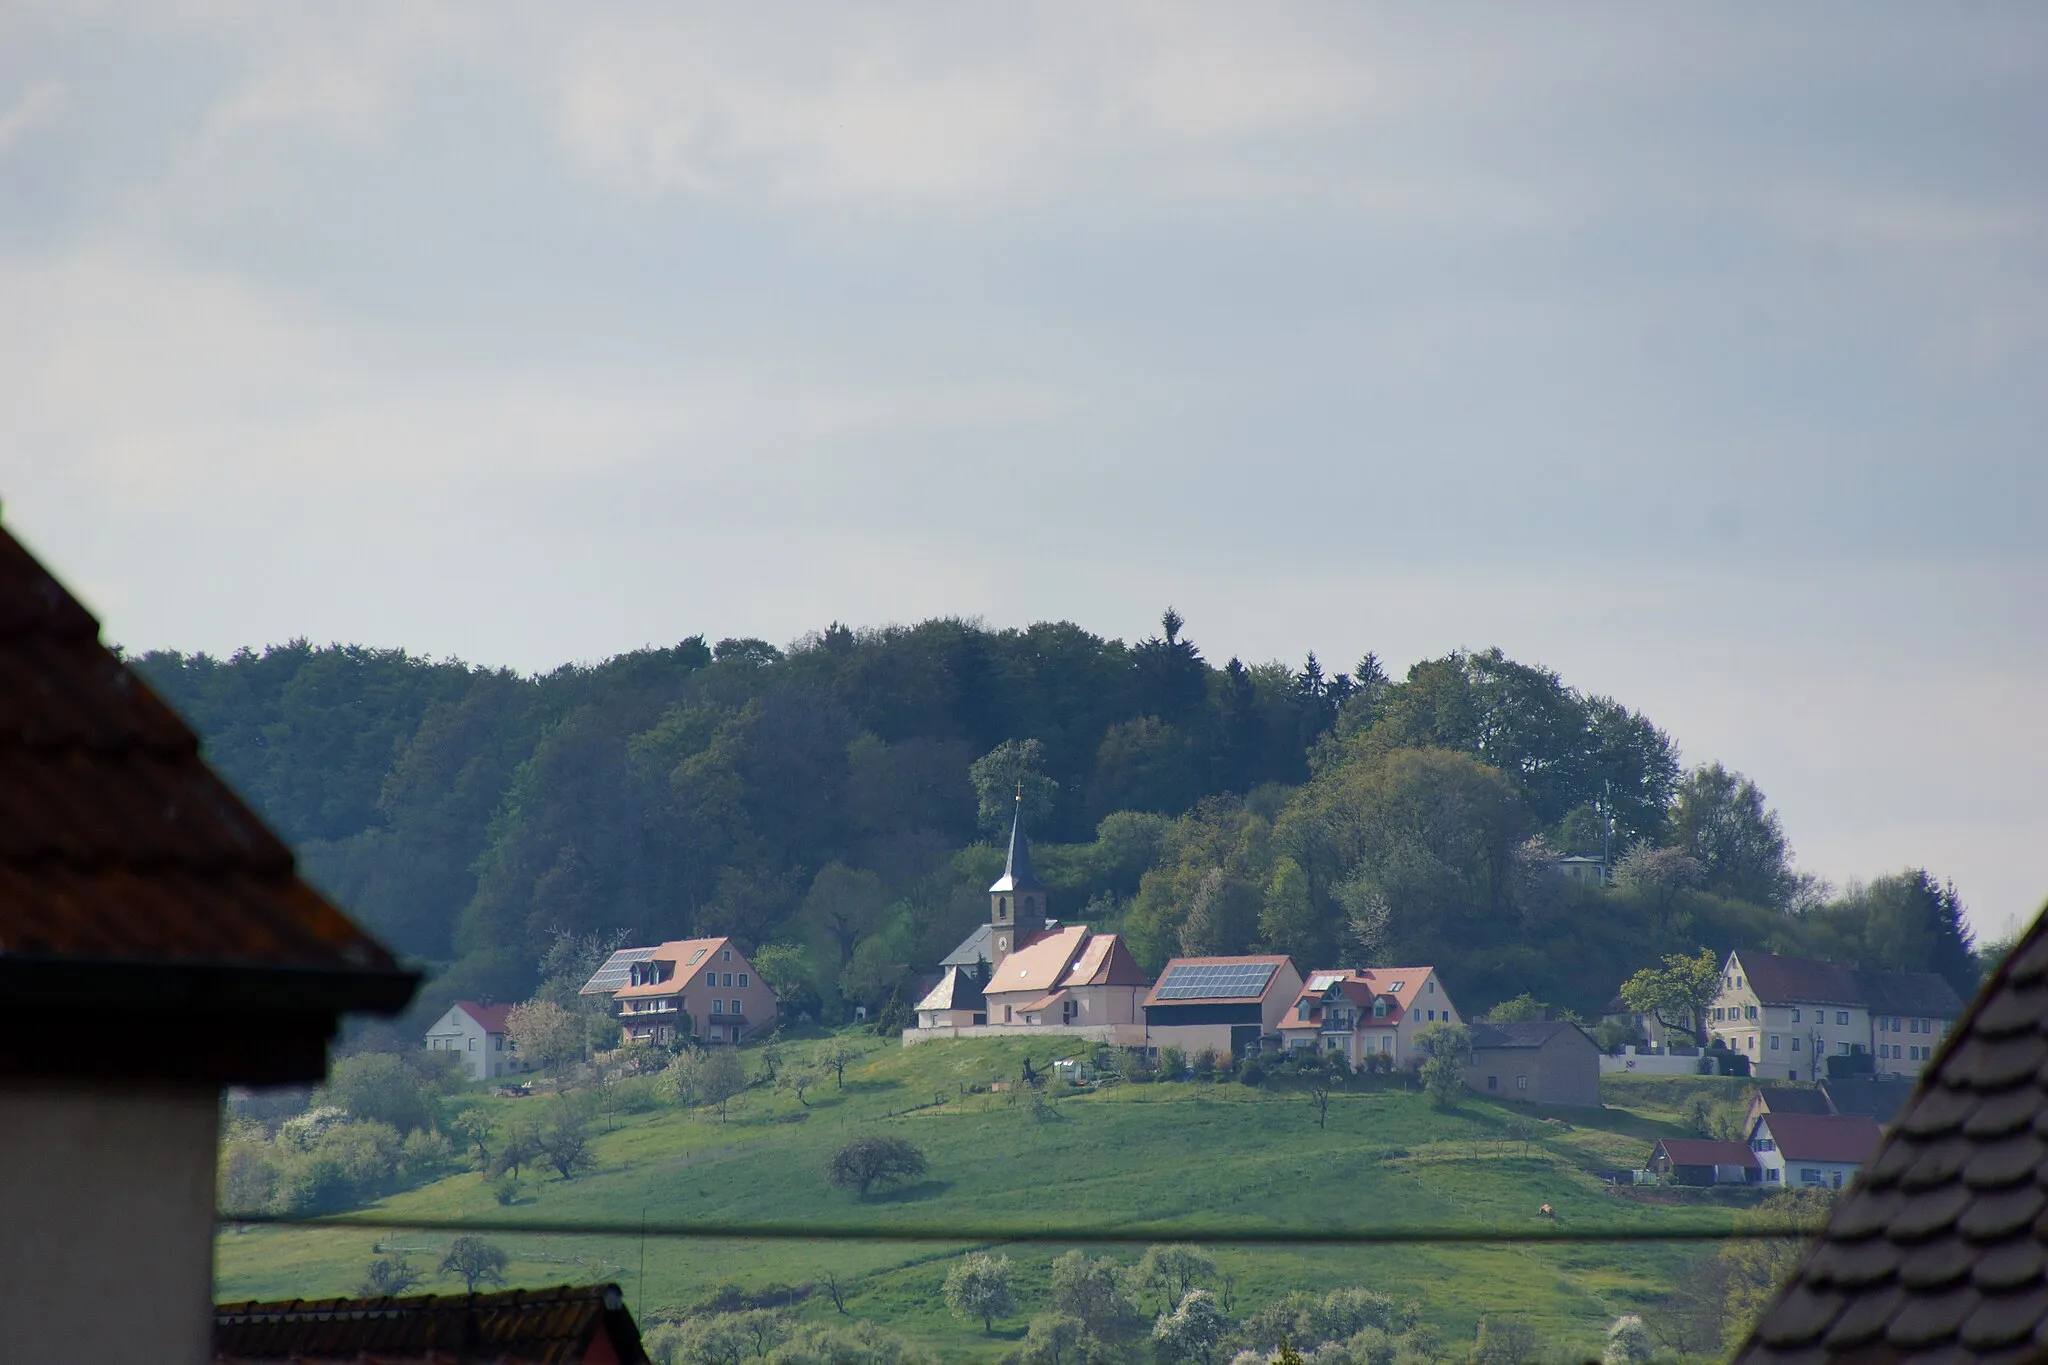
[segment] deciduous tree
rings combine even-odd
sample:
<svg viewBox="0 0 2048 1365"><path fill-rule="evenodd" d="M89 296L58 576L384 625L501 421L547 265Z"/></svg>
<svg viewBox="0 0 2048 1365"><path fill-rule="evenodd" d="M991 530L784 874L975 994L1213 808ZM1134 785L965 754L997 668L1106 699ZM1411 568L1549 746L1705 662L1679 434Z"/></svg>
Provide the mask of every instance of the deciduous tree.
<svg viewBox="0 0 2048 1365"><path fill-rule="evenodd" d="M473 1234L455 1237L439 1266L439 1273L444 1276L452 1275L462 1277L467 1292L475 1293L479 1284L504 1285L508 1258L503 1249Z"/></svg>
<svg viewBox="0 0 2048 1365"><path fill-rule="evenodd" d="M944 1290L948 1305L958 1317L983 1320L985 1334L992 1334L993 1317L1008 1315L1012 1310L1011 1274L1013 1265L1009 1259L975 1251L957 1262L945 1279Z"/></svg>

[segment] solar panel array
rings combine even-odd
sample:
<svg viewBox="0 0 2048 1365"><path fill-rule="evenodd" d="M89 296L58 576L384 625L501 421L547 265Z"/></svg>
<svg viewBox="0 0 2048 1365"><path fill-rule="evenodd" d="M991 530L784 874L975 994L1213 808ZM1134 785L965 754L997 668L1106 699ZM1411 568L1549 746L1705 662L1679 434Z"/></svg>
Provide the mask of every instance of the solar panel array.
<svg viewBox="0 0 2048 1365"><path fill-rule="evenodd" d="M613 953L581 989L578 994L596 994L616 991L627 985L632 964L650 960L658 949L653 947L621 949Z"/></svg>
<svg viewBox="0 0 2048 1365"><path fill-rule="evenodd" d="M1277 969L1275 963L1232 963L1228 964L1190 964L1173 967L1160 983L1155 995L1157 1000L1187 1000L1246 997L1261 995Z"/></svg>

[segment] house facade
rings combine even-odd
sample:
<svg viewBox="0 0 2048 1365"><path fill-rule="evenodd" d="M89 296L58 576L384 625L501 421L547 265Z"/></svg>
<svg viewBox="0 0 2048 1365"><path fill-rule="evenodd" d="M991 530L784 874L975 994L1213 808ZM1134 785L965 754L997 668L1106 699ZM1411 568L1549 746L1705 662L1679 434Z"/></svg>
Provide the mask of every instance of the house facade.
<svg viewBox="0 0 2048 1365"><path fill-rule="evenodd" d="M919 1000L915 1008L917 1028L929 1030L984 1026L989 1022L981 975L986 963L976 963L967 967L952 965L946 967L937 985Z"/></svg>
<svg viewBox="0 0 2048 1365"><path fill-rule="evenodd" d="M1659 1140L1652 1152L1648 1168L1664 1184L1703 1186L1756 1183L1761 1180L1761 1169L1755 1155L1746 1142L1667 1138Z"/></svg>
<svg viewBox="0 0 2048 1365"><path fill-rule="evenodd" d="M1464 1072L1467 1087L1490 1098L1542 1105L1599 1107L1599 1049L1590 1036L1575 1024L1558 1021L1524 1021L1471 1026L1472 1056Z"/></svg>
<svg viewBox="0 0 2048 1365"><path fill-rule="evenodd" d="M648 950L626 950L643 956L624 962L625 982L609 992L625 1040L645 1044L670 1044L685 1036L703 1044L736 1044L775 1025L780 1007L775 993L758 975L742 950L727 936L666 942ZM603 968L584 992L606 978Z"/></svg>
<svg viewBox="0 0 2048 1365"><path fill-rule="evenodd" d="M1794 1187L1841 1189L1851 1182L1878 1149L1882 1136L1877 1122L1864 1116L1831 1114L1819 1115L1778 1112L1758 1115L1750 1129L1747 1143L1755 1156L1765 1184Z"/></svg>
<svg viewBox="0 0 2048 1365"><path fill-rule="evenodd" d="M1180 957L1169 961L1143 1003L1145 1041L1150 1048L1176 1047L1191 1057L1205 1050L1229 1057L1262 1050L1269 1040L1277 1046L1281 1038L1279 1028L1303 990L1300 974L1286 955Z"/></svg>
<svg viewBox="0 0 2048 1365"><path fill-rule="evenodd" d="M1961 1000L1941 977L1926 973L1867 972L1820 961L1737 950L1724 961L1721 989L1708 1011L1708 1036L1748 1058L1758 1080L1810 1081L1826 1077L1829 1057L1866 1057L1875 1075L1915 1076L1926 1064L1963 1008Z"/></svg>
<svg viewBox="0 0 2048 1365"><path fill-rule="evenodd" d="M1345 969L1312 970L1278 1027L1286 1048L1342 1052L1354 1070L1367 1065L1369 1058L1387 1058L1381 1065L1403 1066L1411 1058L1414 1031L1430 1024L1463 1022L1433 966Z"/></svg>
<svg viewBox="0 0 2048 1365"><path fill-rule="evenodd" d="M531 1069L519 1055L508 1028L509 1005L458 1001L426 1032L425 1045L429 1051L458 1053L470 1081L480 1081L522 1073Z"/></svg>

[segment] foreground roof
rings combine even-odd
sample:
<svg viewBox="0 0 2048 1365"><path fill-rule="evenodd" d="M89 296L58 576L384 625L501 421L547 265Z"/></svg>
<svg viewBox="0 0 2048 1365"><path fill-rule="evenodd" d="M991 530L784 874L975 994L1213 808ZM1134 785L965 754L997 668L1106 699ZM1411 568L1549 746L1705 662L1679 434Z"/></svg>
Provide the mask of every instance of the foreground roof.
<svg viewBox="0 0 2048 1365"><path fill-rule="evenodd" d="M1945 1043L1871 1163L1835 1206L1827 1225L1737 1357L1744 1362L2038 1361L2048 1356L2048 1077L2048 918L2040 918L1989 979Z"/></svg>
<svg viewBox="0 0 2048 1365"><path fill-rule="evenodd" d="M1833 1111L1827 1096L1818 1088L1761 1084L1755 1087L1762 1111L1774 1115L1793 1113L1826 1114Z"/></svg>
<svg viewBox="0 0 2048 1365"><path fill-rule="evenodd" d="M345 1298L221 1304L215 1307L214 1348L217 1365L262 1361L333 1362L462 1362L467 1365L539 1365L615 1359L623 1365L644 1365L648 1358L617 1284L475 1294L397 1298Z"/></svg>
<svg viewBox="0 0 2048 1365"><path fill-rule="evenodd" d="M326 1041L343 1011L396 1012L410 1000L418 978L297 875L292 853L201 759L197 737L144 682L99 641L98 623L12 535L0 528L0 1003L0 1071L55 1073L88 1064L94 1073L251 1082L315 1079L324 1071ZM55 1010L73 1011L59 1040L35 1020ZM265 1015L290 1021L277 1029L258 1023Z"/></svg>

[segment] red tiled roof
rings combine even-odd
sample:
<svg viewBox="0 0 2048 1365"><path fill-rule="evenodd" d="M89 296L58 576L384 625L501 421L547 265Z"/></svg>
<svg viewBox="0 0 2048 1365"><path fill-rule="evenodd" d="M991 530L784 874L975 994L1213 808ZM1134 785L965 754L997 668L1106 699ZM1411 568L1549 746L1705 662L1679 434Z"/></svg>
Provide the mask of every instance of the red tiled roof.
<svg viewBox="0 0 2048 1365"><path fill-rule="evenodd" d="M1042 994L1059 984L1090 932L1082 925L1068 925L1036 934L1022 947L1008 955L994 970L984 990L985 995L1009 994L1024 991Z"/></svg>
<svg viewBox="0 0 2048 1365"><path fill-rule="evenodd" d="M508 1016L512 1006L507 1004L482 1004L472 1001L457 1001L455 1007L467 1014L489 1033L506 1033L508 1029Z"/></svg>
<svg viewBox="0 0 2048 1365"><path fill-rule="evenodd" d="M229 1303L214 1308L215 1365L260 1361L339 1362L380 1361L393 1365L460 1360L505 1365L566 1365L587 1360L601 1337L622 1365L647 1365L639 1333L616 1284L462 1295Z"/></svg>
<svg viewBox="0 0 2048 1365"><path fill-rule="evenodd" d="M1142 972L1118 934L1092 934L1063 982L1062 986L1151 986L1151 980Z"/></svg>
<svg viewBox="0 0 2048 1365"><path fill-rule="evenodd" d="M166 1032L171 1017L223 1016L243 1007L294 1016L306 1029L345 1010L397 1011L409 1000L418 979L296 874L293 855L201 759L196 736L144 682L99 642L97 622L12 535L0 528L0 1000L17 1012L106 1000L132 1012L142 995L156 990L179 1002L153 1009L164 1050L221 1079L277 1079L306 1070L312 1056L303 1038L251 1071L234 1057L262 1044L238 1044L210 1023L207 1042ZM31 1066L47 1051L0 1043L1 1064ZM173 988L166 971L203 972L206 983ZM91 1053L93 1041L75 1037L74 1050Z"/></svg>
<svg viewBox="0 0 2048 1365"><path fill-rule="evenodd" d="M1746 1144L1736 1141L1666 1138L1659 1141L1656 1149L1664 1152L1675 1166L1735 1166L1755 1169L1758 1165L1754 1154Z"/></svg>
<svg viewBox="0 0 2048 1365"><path fill-rule="evenodd" d="M0 529L0 952L100 959L174 960L385 969L396 966L390 954L295 876L292 854L201 760L195 735L145 683L98 642L98 624L10 534Z"/></svg>
<svg viewBox="0 0 2048 1365"><path fill-rule="evenodd" d="M1878 1124L1869 1117L1831 1114L1823 1115L1773 1112L1760 1117L1758 1122L1767 1129L1779 1152L1788 1160L1798 1160L1860 1164L1869 1160L1877 1151L1882 1137Z"/></svg>

